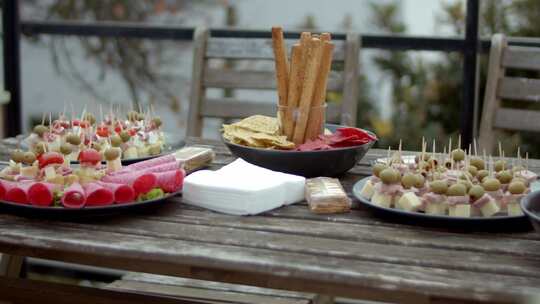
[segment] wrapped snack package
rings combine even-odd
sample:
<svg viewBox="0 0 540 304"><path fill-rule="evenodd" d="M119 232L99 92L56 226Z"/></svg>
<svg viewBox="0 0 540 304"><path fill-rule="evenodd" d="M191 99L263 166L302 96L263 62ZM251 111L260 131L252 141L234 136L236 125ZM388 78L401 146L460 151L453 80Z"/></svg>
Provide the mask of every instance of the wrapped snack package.
<svg viewBox="0 0 540 304"><path fill-rule="evenodd" d="M325 177L319 177L306 180L305 194L310 210L315 213L327 214L330 213L340 213L349 212L351 205L351 201L345 192L338 179Z"/></svg>
<svg viewBox="0 0 540 304"><path fill-rule="evenodd" d="M206 166L210 164L215 158L215 154L211 148L199 147L185 147L173 153L177 160L182 164L184 169L186 173L190 173L196 170Z"/></svg>

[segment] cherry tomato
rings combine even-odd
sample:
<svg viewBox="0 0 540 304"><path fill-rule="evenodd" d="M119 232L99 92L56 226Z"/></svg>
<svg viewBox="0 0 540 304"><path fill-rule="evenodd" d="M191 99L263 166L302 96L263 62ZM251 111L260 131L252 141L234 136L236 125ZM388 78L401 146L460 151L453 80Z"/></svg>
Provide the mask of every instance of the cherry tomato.
<svg viewBox="0 0 540 304"><path fill-rule="evenodd" d="M108 137L110 134L108 127L104 126L99 126L96 130L96 134L101 137Z"/></svg>
<svg viewBox="0 0 540 304"><path fill-rule="evenodd" d="M79 126L80 124L80 120L76 119L73 119L72 121L72 125L75 126Z"/></svg>
<svg viewBox="0 0 540 304"><path fill-rule="evenodd" d="M128 132L130 136L135 136L137 134L137 130L135 129L129 129Z"/></svg>
<svg viewBox="0 0 540 304"><path fill-rule="evenodd" d="M79 153L79 155L78 159L81 165L95 165L101 162L101 156L99 152L94 149L90 148L83 150Z"/></svg>
<svg viewBox="0 0 540 304"><path fill-rule="evenodd" d="M38 158L38 160L39 168L43 168L49 165L54 164L62 164L64 163L64 159L63 155L57 152L48 152L41 154Z"/></svg>
<svg viewBox="0 0 540 304"><path fill-rule="evenodd" d="M88 128L90 125L91 124L87 121L81 121L79 124L80 127L83 128Z"/></svg>

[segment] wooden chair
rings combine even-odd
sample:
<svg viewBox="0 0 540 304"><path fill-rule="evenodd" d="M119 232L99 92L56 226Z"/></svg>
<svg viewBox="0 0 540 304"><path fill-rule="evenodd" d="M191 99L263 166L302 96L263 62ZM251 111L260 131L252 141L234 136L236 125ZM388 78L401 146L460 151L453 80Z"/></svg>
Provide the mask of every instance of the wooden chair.
<svg viewBox="0 0 540 304"><path fill-rule="evenodd" d="M242 38L222 38L210 37L208 29L198 28L194 35L194 54L190 103L187 130L187 136L201 136L204 117L215 117L227 119L241 118L257 114L275 116L277 109L277 94L273 102L258 102L233 98L206 98L206 91L210 88L271 90L276 88L274 71L235 70L209 67L208 63L209 59L256 60L273 60L273 53L270 39ZM358 65L360 44L357 33L348 33L345 40L335 40L334 62L343 63L343 71L332 71L329 77L328 86L328 92L342 92L343 98L342 103L330 103L327 109L327 122L355 125L356 119L358 92ZM289 49L296 40L287 39L287 45Z"/></svg>
<svg viewBox="0 0 540 304"><path fill-rule="evenodd" d="M540 71L540 47L509 46L505 36L501 34L495 34L492 38L489 61L487 81L480 127L479 142L480 146L487 151L492 152L495 146L497 129L540 132L540 111L501 107L501 100L517 100L531 102L540 102L540 79L506 76L506 69L512 69Z"/></svg>

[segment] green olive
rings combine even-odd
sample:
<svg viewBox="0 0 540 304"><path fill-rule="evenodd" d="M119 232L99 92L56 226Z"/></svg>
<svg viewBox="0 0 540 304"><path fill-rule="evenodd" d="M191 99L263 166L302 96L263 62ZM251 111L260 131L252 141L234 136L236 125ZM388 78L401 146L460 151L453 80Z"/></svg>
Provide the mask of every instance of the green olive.
<svg viewBox="0 0 540 304"><path fill-rule="evenodd" d="M90 125L94 125L96 121L96 117L91 113L86 113L83 118L83 120L89 121Z"/></svg>
<svg viewBox="0 0 540 304"><path fill-rule="evenodd" d="M519 181L516 181L511 183L510 184L508 188L508 189L511 194L521 194L525 192L527 188L525 184L523 182Z"/></svg>
<svg viewBox="0 0 540 304"><path fill-rule="evenodd" d="M470 181L466 180L459 180L458 183L463 185L465 186L467 191L469 191L469 190L473 185Z"/></svg>
<svg viewBox="0 0 540 304"><path fill-rule="evenodd" d="M415 177L414 175L410 173L406 173L401 179L401 183L402 185L405 189L409 189L414 186L415 181Z"/></svg>
<svg viewBox="0 0 540 304"><path fill-rule="evenodd" d="M447 195L450 196L462 196L466 195L467 191L466 186L462 184L458 183L449 187L447 191Z"/></svg>
<svg viewBox="0 0 540 304"><path fill-rule="evenodd" d="M416 174L414 175L415 179L414 187L418 188L422 188L424 186L425 180L424 176L421 174Z"/></svg>
<svg viewBox="0 0 540 304"><path fill-rule="evenodd" d="M104 153L105 159L108 161L112 161L116 159L120 156L120 152L118 148L108 148L110 149L106 149Z"/></svg>
<svg viewBox="0 0 540 304"><path fill-rule="evenodd" d="M479 185L474 185L469 189L468 193L474 201L478 199L484 195L485 191L483 187Z"/></svg>
<svg viewBox="0 0 540 304"><path fill-rule="evenodd" d="M396 169L390 168L386 168L380 172L379 177L383 183L388 184L395 183L399 181L399 174Z"/></svg>
<svg viewBox="0 0 540 304"><path fill-rule="evenodd" d="M497 178L500 182L502 184L506 184L510 183L513 177L512 173L508 170L504 170L497 173Z"/></svg>
<svg viewBox="0 0 540 304"><path fill-rule="evenodd" d="M139 113L135 111L131 111L129 112L128 112L127 116L128 120L134 122L138 120L139 114Z"/></svg>
<svg viewBox="0 0 540 304"><path fill-rule="evenodd" d="M470 165L467 169L468 173L473 177L477 175L478 171L477 167L476 167L472 165Z"/></svg>
<svg viewBox="0 0 540 304"><path fill-rule="evenodd" d="M41 124L40 125L36 125L33 129L33 132L37 134L38 136L42 137L44 133L48 131L50 129L45 126Z"/></svg>
<svg viewBox="0 0 540 304"><path fill-rule="evenodd" d="M494 165L494 170L497 172L501 171L506 169L506 162L503 160L497 160Z"/></svg>
<svg viewBox="0 0 540 304"><path fill-rule="evenodd" d="M500 189L501 185L500 181L496 179L491 177L488 177L484 179L482 183L482 187L487 191L496 191Z"/></svg>
<svg viewBox="0 0 540 304"><path fill-rule="evenodd" d="M452 164L451 160L445 160L444 165L447 169L450 169L452 165Z"/></svg>
<svg viewBox="0 0 540 304"><path fill-rule="evenodd" d="M47 150L46 143L44 142L38 142L34 147L34 152L36 155L40 155L46 152Z"/></svg>
<svg viewBox="0 0 540 304"><path fill-rule="evenodd" d="M451 154L454 161L460 161L464 160L465 156L465 151L461 149L454 149Z"/></svg>
<svg viewBox="0 0 540 304"><path fill-rule="evenodd" d="M23 158L23 163L28 164L26 165L31 165L35 162L36 158L36 156L33 152L27 151L29 152L25 152Z"/></svg>
<svg viewBox="0 0 540 304"><path fill-rule="evenodd" d="M81 144L81 138L75 134L71 133L67 135L66 140L69 143L73 145L77 146Z"/></svg>
<svg viewBox="0 0 540 304"><path fill-rule="evenodd" d="M514 177L511 182L511 183L514 182L520 182L526 185L528 184L528 182L525 178L518 176L519 177Z"/></svg>
<svg viewBox="0 0 540 304"><path fill-rule="evenodd" d="M379 177L380 172L388 167L384 164L380 163L377 163L373 165L372 172L375 176Z"/></svg>
<svg viewBox="0 0 540 304"><path fill-rule="evenodd" d="M145 120L145 115L141 113L139 113L136 118L137 118L138 121Z"/></svg>
<svg viewBox="0 0 540 304"><path fill-rule="evenodd" d="M469 180L469 181L473 179L473 176L468 172L462 172L459 177L460 180Z"/></svg>
<svg viewBox="0 0 540 304"><path fill-rule="evenodd" d="M482 182L483 179L489 175L489 171L484 169L482 169L478 171L476 176L478 180L478 181Z"/></svg>
<svg viewBox="0 0 540 304"><path fill-rule="evenodd" d="M24 158L24 152L18 149L11 152L10 158L16 163L20 163L23 162Z"/></svg>
<svg viewBox="0 0 540 304"><path fill-rule="evenodd" d="M122 143L123 142L121 137L118 135L113 135L111 138L111 146L114 147L119 147Z"/></svg>
<svg viewBox="0 0 540 304"><path fill-rule="evenodd" d="M445 181L441 180L435 180L429 184L430 190L431 191L437 194L444 194L446 193L448 188L448 184Z"/></svg>
<svg viewBox="0 0 540 304"><path fill-rule="evenodd" d="M64 155L70 155L68 154L72 153L72 148L70 144L69 143L65 143L60 146L60 152Z"/></svg>
<svg viewBox="0 0 540 304"><path fill-rule="evenodd" d="M161 145L158 143L157 143L149 146L149 151L147 152L151 155L157 155L161 153Z"/></svg>
<svg viewBox="0 0 540 304"><path fill-rule="evenodd" d="M91 144L91 148L95 149L97 151L101 151L103 148L103 144L102 144L98 142L92 142Z"/></svg>
<svg viewBox="0 0 540 304"><path fill-rule="evenodd" d="M123 142L128 142L131 137L128 131L124 130L120 132L120 137Z"/></svg>
<svg viewBox="0 0 540 304"><path fill-rule="evenodd" d="M485 169L485 164L484 160L478 157L474 157L470 159L470 165L475 166L478 170L482 170Z"/></svg>
<svg viewBox="0 0 540 304"><path fill-rule="evenodd" d="M162 121L160 117L154 117L152 120L153 123L156 128L158 128L162 125Z"/></svg>

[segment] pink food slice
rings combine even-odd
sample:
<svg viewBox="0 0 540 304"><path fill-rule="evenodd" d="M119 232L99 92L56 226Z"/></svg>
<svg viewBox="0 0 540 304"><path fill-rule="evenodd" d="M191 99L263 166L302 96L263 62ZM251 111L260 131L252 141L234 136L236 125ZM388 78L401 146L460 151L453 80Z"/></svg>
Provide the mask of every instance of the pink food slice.
<svg viewBox="0 0 540 304"><path fill-rule="evenodd" d="M170 170L171 166L178 166L175 156L171 154L163 156L132 164L125 167L120 170L110 173L110 175L120 175L130 173L147 169L155 167L166 168L164 167L159 167L163 165L168 165ZM168 171L168 170L161 170L160 172L164 171ZM149 172L155 172L154 170Z"/></svg>
<svg viewBox="0 0 540 304"><path fill-rule="evenodd" d="M157 177L157 184L163 191L168 192L173 192L178 191L182 187L185 174L183 170L179 169L163 172L155 173Z"/></svg>
<svg viewBox="0 0 540 304"><path fill-rule="evenodd" d="M97 183L93 182L94 183L89 183L83 186L85 192L86 200L86 206L104 206L112 204L114 201L114 195L112 191L108 189Z"/></svg>
<svg viewBox="0 0 540 304"><path fill-rule="evenodd" d="M126 203L134 201L136 197L134 189L130 185L126 184L109 183L105 182L99 182L99 184L112 191L114 195L114 201L117 203Z"/></svg>
<svg viewBox="0 0 540 304"><path fill-rule="evenodd" d="M85 192L82 186L78 183L72 183L69 187L65 189L64 193L61 199L62 205L67 208L81 208L85 206L86 200Z"/></svg>
<svg viewBox="0 0 540 304"><path fill-rule="evenodd" d="M0 179L0 200L4 199L6 194L7 188L6 190L6 185L4 183L5 181Z"/></svg>
<svg viewBox="0 0 540 304"><path fill-rule="evenodd" d="M41 206L49 206L53 204L54 194L54 190L59 186L51 183L40 182L36 182L31 185L28 189L28 199L32 205Z"/></svg>
<svg viewBox="0 0 540 304"><path fill-rule="evenodd" d="M30 182L19 182L19 183L3 181L4 185L6 187L6 191L5 200L11 202L22 204L29 204L28 193L28 188L34 183Z"/></svg>
<svg viewBox="0 0 540 304"><path fill-rule="evenodd" d="M157 176L153 173L136 172L132 172L128 174L114 175L108 175L103 178L102 181L112 183L122 184L126 184L132 186L134 190L136 195L148 192L157 185Z"/></svg>

